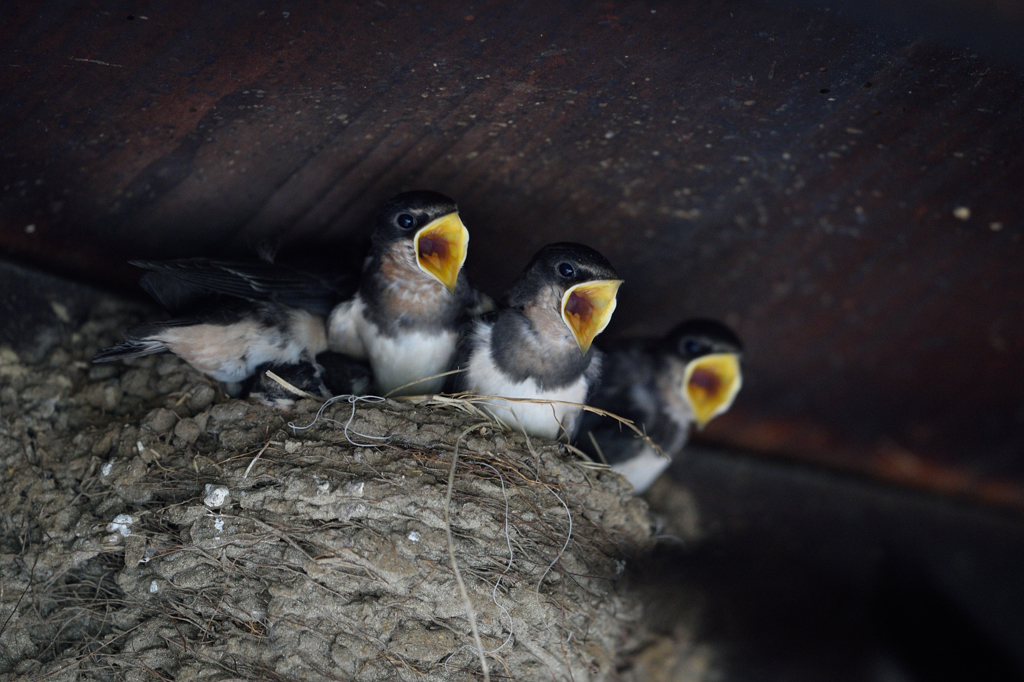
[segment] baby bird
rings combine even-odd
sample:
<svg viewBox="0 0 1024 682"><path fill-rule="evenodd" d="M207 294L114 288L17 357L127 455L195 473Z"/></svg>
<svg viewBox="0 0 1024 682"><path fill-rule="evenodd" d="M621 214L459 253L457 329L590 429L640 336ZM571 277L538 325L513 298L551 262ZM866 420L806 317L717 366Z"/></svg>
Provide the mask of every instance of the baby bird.
<svg viewBox="0 0 1024 682"><path fill-rule="evenodd" d="M563 436L571 440L576 430L581 408L569 403L584 404L601 374L601 357L591 346L594 339L607 326L616 307L616 294L622 282L608 261L592 248L577 243L557 243L542 248L529 263L523 274L506 295L503 306L497 311L473 322L465 337L458 364L465 371L454 377L453 388L483 395L552 402L519 402L495 399L487 402L487 408L497 419L528 434L555 439Z"/></svg>
<svg viewBox="0 0 1024 682"><path fill-rule="evenodd" d="M643 440L610 418L587 412L583 418L577 445L596 461L604 461L630 481L636 494L644 493L686 445L693 424L699 429L730 408L742 384L740 365L742 346L735 334L724 325L713 320L695 319L680 324L659 342L636 342L623 345L607 353L603 379L591 398L591 405L631 420L661 448L666 456L660 455Z"/></svg>
<svg viewBox="0 0 1024 682"><path fill-rule="evenodd" d="M328 346L333 351L368 361L373 368L375 390L381 394L402 395L438 392L444 385L445 377L428 378L448 371L455 356L460 327L471 308L480 303L480 296L470 286L461 271L467 254L469 234L459 217L454 200L435 192L417 191L401 194L385 204L377 216L370 253L364 265L358 291L355 296L335 307L328 316Z"/></svg>

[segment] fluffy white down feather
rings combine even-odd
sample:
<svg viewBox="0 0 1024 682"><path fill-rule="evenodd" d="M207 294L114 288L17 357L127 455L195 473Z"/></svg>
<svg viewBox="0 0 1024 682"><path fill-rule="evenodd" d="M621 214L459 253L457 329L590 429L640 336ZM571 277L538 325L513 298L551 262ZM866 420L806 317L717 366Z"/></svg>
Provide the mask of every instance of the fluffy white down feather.
<svg viewBox="0 0 1024 682"><path fill-rule="evenodd" d="M639 495L646 491L653 483L670 465L672 460L655 452L649 445L645 445L638 455L627 460L612 465L611 469L625 477L631 484L635 494Z"/></svg>
<svg viewBox="0 0 1024 682"><path fill-rule="evenodd" d="M397 337L384 336L376 325L364 316L364 303L357 296L353 301L339 306L331 314L328 325L328 341L330 350L361 359L368 359L373 370L376 391L382 394L388 393L422 378L444 373L449 369L455 352L458 336L455 331L430 334L415 332L406 332ZM418 382L399 391L394 395L414 395L436 393L443 388L445 377Z"/></svg>
<svg viewBox="0 0 1024 682"><path fill-rule="evenodd" d="M513 381L497 367L491 355L489 342L492 326L479 321L474 328L474 351L468 360L465 383L480 395L492 395L512 398L563 401L546 404L494 400L487 403L488 410L497 418L511 427L524 431L528 434L555 439L566 432L571 439L578 424L581 408L564 403L584 403L587 396L587 383L584 376L569 385L556 389L540 389L533 379L520 382Z"/></svg>

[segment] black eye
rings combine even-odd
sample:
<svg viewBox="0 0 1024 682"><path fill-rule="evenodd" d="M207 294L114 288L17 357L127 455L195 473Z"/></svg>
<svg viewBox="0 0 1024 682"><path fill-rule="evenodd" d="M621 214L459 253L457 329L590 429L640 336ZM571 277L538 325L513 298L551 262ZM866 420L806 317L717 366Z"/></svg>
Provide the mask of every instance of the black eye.
<svg viewBox="0 0 1024 682"><path fill-rule="evenodd" d="M557 268L560 275L565 278L572 278L575 274L575 269L570 263L565 262L558 264Z"/></svg>
<svg viewBox="0 0 1024 682"><path fill-rule="evenodd" d="M398 215L396 221L399 227L403 229L409 229L416 225L416 219L412 215L405 213Z"/></svg>
<svg viewBox="0 0 1024 682"><path fill-rule="evenodd" d="M688 339L684 341L683 348L686 355L692 358L699 357L708 353L709 349L705 343L694 339Z"/></svg>

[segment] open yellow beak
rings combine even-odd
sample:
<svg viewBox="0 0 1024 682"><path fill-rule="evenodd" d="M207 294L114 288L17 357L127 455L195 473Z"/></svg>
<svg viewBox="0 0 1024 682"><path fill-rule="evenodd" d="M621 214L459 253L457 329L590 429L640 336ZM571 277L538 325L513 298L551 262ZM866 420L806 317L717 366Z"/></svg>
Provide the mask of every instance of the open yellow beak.
<svg viewBox="0 0 1024 682"><path fill-rule="evenodd" d="M449 290L454 293L459 273L466 259L468 251L469 233L455 211L431 222L419 230L414 237L417 262L421 270L435 278Z"/></svg>
<svg viewBox="0 0 1024 682"><path fill-rule="evenodd" d="M583 355L587 354L594 340L607 326L617 305L616 294L623 280L599 280L574 285L565 292L562 299L562 317L572 332Z"/></svg>
<svg viewBox="0 0 1024 682"><path fill-rule="evenodd" d="M701 429L716 416L728 410L732 403L742 384L742 380L738 356L731 353L706 355L691 361L685 368L683 383L683 394L692 406L698 429Z"/></svg>

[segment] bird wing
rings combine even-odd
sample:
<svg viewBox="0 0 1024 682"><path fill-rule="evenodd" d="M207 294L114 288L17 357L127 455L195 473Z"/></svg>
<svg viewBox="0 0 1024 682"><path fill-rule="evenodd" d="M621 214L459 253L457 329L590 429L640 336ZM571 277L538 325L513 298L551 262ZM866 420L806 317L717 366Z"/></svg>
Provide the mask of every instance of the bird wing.
<svg viewBox="0 0 1024 682"><path fill-rule="evenodd" d="M645 445L644 441L631 430L612 419L588 413L581 420L574 444L595 461L613 465L622 463L638 455Z"/></svg>
<svg viewBox="0 0 1024 682"><path fill-rule="evenodd" d="M480 347L490 342L484 340L489 338L489 330L497 317L497 311L491 311L475 317L465 319L459 326L459 336L456 348L452 369L468 370L471 357L478 349L486 352L488 349ZM469 389L466 383L466 370L449 376L446 381L445 392L453 393ZM486 332L478 327L487 327Z"/></svg>
<svg viewBox="0 0 1024 682"><path fill-rule="evenodd" d="M171 312L175 314L215 297L229 297L258 302L271 302L304 309L320 315L327 315L336 303L352 296L357 288L357 276L351 272L326 274L258 261L240 262L196 258L168 261L131 261L132 264L148 271L139 282L146 291Z"/></svg>
<svg viewBox="0 0 1024 682"><path fill-rule="evenodd" d="M632 363L624 360L627 356L621 352L605 353L595 347L590 351L597 353L585 372L588 382L587 404L616 413L619 417L635 419L636 415L631 408L628 395L630 382L634 379ZM605 460L611 465L636 455L643 446L643 441L637 438L635 433L612 418L583 410L576 437L576 445L595 461ZM639 428L643 429L643 423L635 423Z"/></svg>
<svg viewBox="0 0 1024 682"><path fill-rule="evenodd" d="M584 375L588 390L586 400L586 404L591 404L600 385L603 369L606 363L606 356L600 349L593 347L590 352L593 353L590 363L584 371Z"/></svg>

